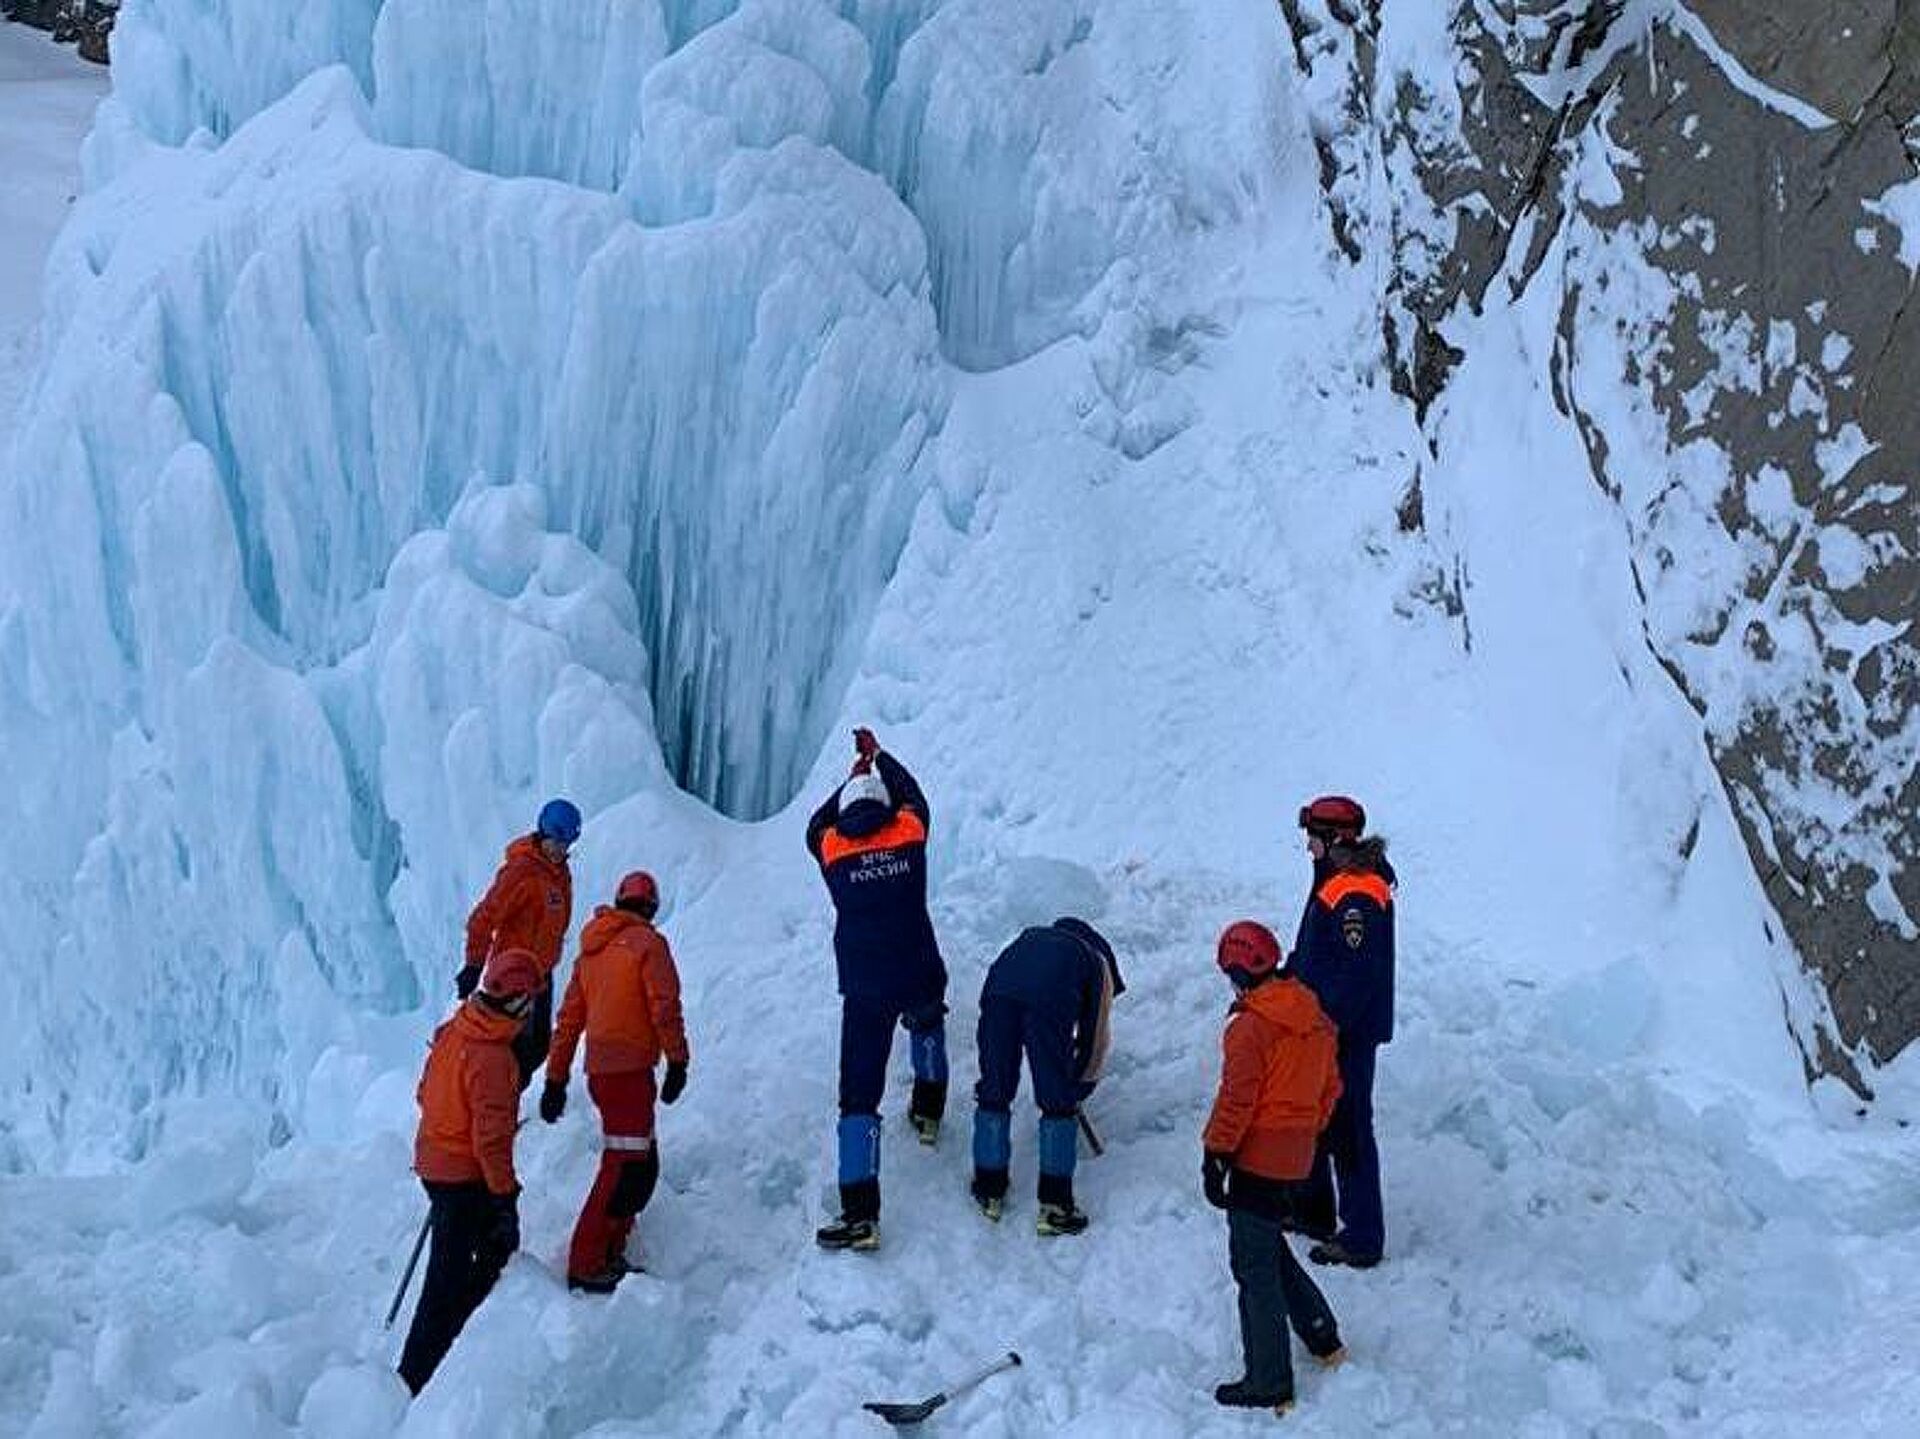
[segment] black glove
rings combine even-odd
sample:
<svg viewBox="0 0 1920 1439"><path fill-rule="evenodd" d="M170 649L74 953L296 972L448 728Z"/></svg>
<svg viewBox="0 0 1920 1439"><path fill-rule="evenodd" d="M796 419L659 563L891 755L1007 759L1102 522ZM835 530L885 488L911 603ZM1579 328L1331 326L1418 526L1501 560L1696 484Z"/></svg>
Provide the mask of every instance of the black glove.
<svg viewBox="0 0 1920 1439"><path fill-rule="evenodd" d="M503 1260L520 1247L520 1233L517 1209L517 1193L492 1195L493 1213L486 1237L487 1247Z"/></svg>
<svg viewBox="0 0 1920 1439"><path fill-rule="evenodd" d="M660 1093L661 1103L668 1105L674 1104L684 1090L688 1075L688 1067L685 1062L673 1061L668 1064Z"/></svg>
<svg viewBox="0 0 1920 1439"><path fill-rule="evenodd" d="M477 964L467 964L461 968L456 977L456 989L458 997L463 1000L469 997L477 987L482 973L482 966Z"/></svg>
<svg viewBox="0 0 1920 1439"><path fill-rule="evenodd" d="M1074 1093L1076 1105L1081 1105L1090 1099L1096 1088L1096 1081L1088 1080L1075 1081Z"/></svg>
<svg viewBox="0 0 1920 1439"><path fill-rule="evenodd" d="M1224 1210L1229 1207L1229 1177L1233 1162L1232 1155L1208 1152L1204 1157L1202 1171L1206 1201L1213 1207Z"/></svg>
<svg viewBox="0 0 1920 1439"><path fill-rule="evenodd" d="M565 1083L548 1080L544 1085L539 1102L539 1115L546 1124L553 1124L562 1116L566 1107L567 1091Z"/></svg>

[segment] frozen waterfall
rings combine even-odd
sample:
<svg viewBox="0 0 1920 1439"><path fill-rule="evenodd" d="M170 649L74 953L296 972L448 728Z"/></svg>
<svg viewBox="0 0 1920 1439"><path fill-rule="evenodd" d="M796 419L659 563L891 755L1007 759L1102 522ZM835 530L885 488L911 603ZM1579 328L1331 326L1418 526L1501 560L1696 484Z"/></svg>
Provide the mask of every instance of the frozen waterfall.
<svg viewBox="0 0 1920 1439"><path fill-rule="evenodd" d="M401 1011L442 982L444 936L528 802L558 788L610 805L661 772L726 815L754 821L786 806L815 763L929 486L951 508L982 478L971 459L944 471L938 439L961 371L1004 364L1125 308L1149 268L1178 264L1179 237L1233 222L1259 187L1271 121L1254 84L1227 124L1171 110L1215 35L1132 2L1098 23L1090 0L1012 7L961 0L605 0L553 17L529 0L357 0L285 9L132 0L117 38L117 84L86 151L89 191L55 256L46 373L0 490L6 533L36 538L0 568L0 774L41 840L0 886L30 919L29 969L87 977L41 1004L102 1006L161 987L186 1009L154 1011L121 1076L83 1101L112 1107L219 1084L290 1104L306 1072L286 1000ZM1087 111L1088 91L1134 84L1141 44L1164 45L1169 58L1124 112ZM62 1083L27 1129L74 1133ZM420 544L437 534L445 579L422 586ZM6 1078L21 1085L39 1057L21 1053ZM499 663L513 680L475 687Z"/></svg>

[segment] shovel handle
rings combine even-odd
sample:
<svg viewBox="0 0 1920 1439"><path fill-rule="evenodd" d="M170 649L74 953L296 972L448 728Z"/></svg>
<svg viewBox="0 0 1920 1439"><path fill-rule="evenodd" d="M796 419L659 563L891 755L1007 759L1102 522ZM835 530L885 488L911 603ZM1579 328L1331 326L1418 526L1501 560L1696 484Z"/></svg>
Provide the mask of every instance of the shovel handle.
<svg viewBox="0 0 1920 1439"><path fill-rule="evenodd" d="M944 1397L949 1400L969 1390L1002 1371L1021 1365L1022 1361L1017 1352L1009 1351L1007 1354L970 1376L948 1388Z"/></svg>

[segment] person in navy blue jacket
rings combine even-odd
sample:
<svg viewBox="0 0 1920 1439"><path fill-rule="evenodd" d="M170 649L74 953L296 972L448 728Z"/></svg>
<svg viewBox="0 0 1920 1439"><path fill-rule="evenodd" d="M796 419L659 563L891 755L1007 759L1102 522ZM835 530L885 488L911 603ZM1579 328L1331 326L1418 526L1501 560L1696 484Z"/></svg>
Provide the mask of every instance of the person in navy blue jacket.
<svg viewBox="0 0 1920 1439"><path fill-rule="evenodd" d="M908 1116L923 1144L936 1142L946 1100L948 1073L944 1020L947 975L927 909L927 838L930 816L925 794L903 764L880 748L870 729L855 730L856 758L850 778L823 802L807 825L807 845L820 867L836 910L834 944L842 1005L838 1143L841 1216L815 1235L824 1248L869 1250L878 1247L880 1102L896 1023L908 1031L915 1082Z"/></svg>
<svg viewBox="0 0 1920 1439"><path fill-rule="evenodd" d="M1365 836L1366 816L1362 805L1344 796L1323 796L1302 809L1298 818L1314 863L1313 885L1298 932L1293 967L1337 1027L1341 1098L1321 1139L1298 1216L1298 1228L1319 1240L1307 1253L1313 1262L1371 1268L1383 1257L1385 1236L1379 1156L1374 1130L1372 1099L1377 1048L1393 1039L1394 1018L1394 872L1379 836Z"/></svg>
<svg viewBox="0 0 1920 1439"><path fill-rule="evenodd" d="M1079 1234L1089 1221L1074 1203L1073 1178L1077 1153L1077 1111L1100 1078L1109 1043L1111 1003L1125 989L1114 954L1106 939L1082 919L1064 916L1048 926L1027 928L992 962L982 988L978 1027L979 1079L975 1092L972 1195L984 1215L998 1221L1009 1184L1011 1105L1018 1089L1022 1052L1026 1057L1041 1118L1039 1124L1038 1232L1044 1235Z"/></svg>

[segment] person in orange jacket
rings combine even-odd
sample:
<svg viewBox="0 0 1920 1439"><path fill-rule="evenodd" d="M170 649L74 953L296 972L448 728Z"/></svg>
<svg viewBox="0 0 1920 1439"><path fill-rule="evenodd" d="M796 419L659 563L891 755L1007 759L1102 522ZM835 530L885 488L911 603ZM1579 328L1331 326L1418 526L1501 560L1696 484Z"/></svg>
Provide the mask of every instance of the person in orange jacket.
<svg viewBox="0 0 1920 1439"><path fill-rule="evenodd" d="M400 1375L415 1395L424 1387L472 1313L487 1295L519 1242L514 1146L520 1090L512 1042L531 1010L543 977L533 953L516 947L493 955L475 990L435 1033L417 1093L421 1116L416 1138L414 1167L429 1197L431 1248L421 1296L398 1367Z"/></svg>
<svg viewBox="0 0 1920 1439"><path fill-rule="evenodd" d="M1221 1083L1204 1133L1203 1185L1209 1203L1228 1212L1230 1268L1238 1286L1245 1373L1241 1379L1217 1386L1215 1400L1225 1406L1286 1410L1295 1400L1288 1326L1321 1364L1330 1367L1345 1358L1336 1320L1323 1294L1290 1251L1284 1231L1313 1163L1316 1145L1341 1093L1335 1030L1311 990L1281 966L1280 945L1270 929L1251 921L1238 921L1222 932L1216 958L1237 992L1224 1033Z"/></svg>
<svg viewBox="0 0 1920 1439"><path fill-rule="evenodd" d="M514 1051L519 1067L519 1085L523 1091L548 1054L552 1021L551 973L558 965L571 916L572 888L567 856L582 830L580 811L566 799L553 799L540 810L535 831L512 842L486 894L472 912L467 923L464 966L456 978L456 989L462 1000L471 993L491 955L514 947L532 953L541 970L542 984L527 1025L514 1042Z"/></svg>
<svg viewBox="0 0 1920 1439"><path fill-rule="evenodd" d="M574 1229L568 1261L568 1287L597 1293L610 1293L630 1269L625 1250L637 1216L651 1199L659 1174L655 1126L655 1066L664 1055L668 1065L658 1099L671 1106L685 1087L690 1057L681 1008L679 979L667 940L652 923L660 901L652 875L637 870L620 881L613 906L600 906L583 931L580 950L560 1010L550 1049L539 1114L550 1125L564 1114L569 1073L577 1045L584 1033L589 1092L601 1116L605 1144L597 1174Z"/></svg>

